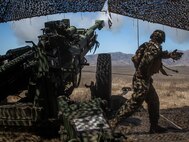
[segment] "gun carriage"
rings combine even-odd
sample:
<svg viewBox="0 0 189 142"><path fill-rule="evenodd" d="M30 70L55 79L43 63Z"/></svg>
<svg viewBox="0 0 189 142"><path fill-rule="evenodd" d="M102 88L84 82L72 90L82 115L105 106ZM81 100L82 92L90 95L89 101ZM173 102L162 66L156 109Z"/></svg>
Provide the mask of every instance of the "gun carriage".
<svg viewBox="0 0 189 142"><path fill-rule="evenodd" d="M46 130L40 128L57 127L62 141L76 140L81 141L90 141L111 140L115 139L113 135L110 127L106 119L106 113L109 107L111 91L111 58L109 54L100 54L97 59L96 82L94 86L93 99L87 102L73 102L69 97L74 89L79 86L82 69L85 65L89 65L86 60L85 55L94 48L98 48L99 44L96 39L97 39L96 29L103 29L103 21L97 21L93 26L88 29L78 28L71 26L69 19L64 19L62 20L46 22L43 30L43 34L38 37L39 41L37 45L30 41L25 41L33 46L27 46L9 50L5 55L0 56L0 86L1 90L0 101L0 124L2 128L12 127L39 128L42 133ZM9 101L7 97L12 96L17 97L17 101Z"/></svg>

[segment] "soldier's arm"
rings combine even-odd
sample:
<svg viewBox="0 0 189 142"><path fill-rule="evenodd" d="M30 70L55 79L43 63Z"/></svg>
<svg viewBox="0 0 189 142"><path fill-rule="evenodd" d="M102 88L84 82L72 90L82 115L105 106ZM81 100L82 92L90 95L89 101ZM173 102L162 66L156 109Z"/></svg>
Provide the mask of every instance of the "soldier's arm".
<svg viewBox="0 0 189 142"><path fill-rule="evenodd" d="M163 59L173 58L171 59L176 60L178 60L182 57L183 53L182 52L178 52L177 49L172 52L168 52L166 49L166 51L162 51L161 55Z"/></svg>
<svg viewBox="0 0 189 142"><path fill-rule="evenodd" d="M162 59L166 59L171 58L170 53L166 50L164 51L162 51L161 54Z"/></svg>

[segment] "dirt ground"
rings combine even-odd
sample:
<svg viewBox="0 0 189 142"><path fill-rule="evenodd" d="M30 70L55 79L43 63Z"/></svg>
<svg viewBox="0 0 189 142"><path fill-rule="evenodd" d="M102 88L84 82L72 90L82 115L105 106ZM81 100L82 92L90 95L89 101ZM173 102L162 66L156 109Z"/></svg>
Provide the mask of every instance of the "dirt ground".
<svg viewBox="0 0 189 142"><path fill-rule="evenodd" d="M189 67L185 66L182 66L178 67L170 67L170 68L178 70L178 74L167 70L167 73L171 76L165 76L160 73L153 76L153 84L159 96L161 105L161 109L176 108L180 107L189 106L189 77L188 70L189 72ZM112 95L118 95L122 93L121 89L123 88L121 87L132 87L132 77L134 72L134 68L130 66L122 66L116 67L118 66L113 66L112 69ZM85 88L85 84L90 84L90 82L95 80L95 67L86 67L83 72L82 77L81 84L80 82L80 87L74 91L73 95L73 99L76 98L80 100L81 101L85 99L90 99L90 96L87 94L91 94L90 93L89 89ZM133 93L131 92L130 91L127 96L130 96L128 95ZM78 94L81 94L79 98ZM145 102L144 105L145 107Z"/></svg>
<svg viewBox="0 0 189 142"><path fill-rule="evenodd" d="M188 73L189 67L183 66L179 67L170 67L179 71L178 74L170 71L166 72L171 76L165 76L161 74L157 74L153 76L153 84L159 96L160 102L160 124L168 128L168 133L162 134L148 134L149 128L148 114L146 108L147 108L145 102L143 105L144 109L141 110L129 118L122 120L115 130L121 132L128 137L128 141L139 141L143 142L150 141L189 141L189 94L189 75ZM112 96L115 97L122 93L121 88L124 87L132 87L132 78L134 71L133 67L112 67ZM85 98L90 99L89 93L86 89L82 87L86 82L90 84L90 81L95 79L95 74L91 72L95 72L95 67L90 67L85 69L80 88L74 92L76 94L83 94L81 100ZM119 104L119 99L115 99L113 103L115 105ZM128 98L132 95L132 91L128 93L126 98ZM75 98L74 94L73 95L73 99Z"/></svg>
<svg viewBox="0 0 189 142"><path fill-rule="evenodd" d="M148 114L146 110L146 104L143 105L144 108L137 112L132 116L126 119L123 119L115 130L123 133L128 138L127 141L139 141L143 142L150 141L176 141L189 141L189 82L189 77L188 73L189 67L171 67L177 69L180 73L175 73L168 71L171 76L165 76L158 74L153 77L154 81L153 83L156 90L159 95L160 101L160 106L161 112L160 123L168 128L169 128L169 132L165 134L148 134L149 129ZM122 87L132 87L132 78L134 71L133 67L126 66L122 67L112 67L112 96L116 96L122 93ZM87 88L85 88L85 84L90 84L91 81L95 81L95 67L88 67L83 69L81 82L79 88L75 89L71 97L74 100L81 101L85 101L90 99L90 90ZM21 133L5 133L1 132L0 135L0 142L8 141L9 142L21 142L25 141L30 142L39 142L43 141L48 142L59 142L59 138L57 137L49 139L41 137L37 135L30 133L25 132ZM127 98L131 96L132 92L128 92ZM117 104L116 100L113 104Z"/></svg>

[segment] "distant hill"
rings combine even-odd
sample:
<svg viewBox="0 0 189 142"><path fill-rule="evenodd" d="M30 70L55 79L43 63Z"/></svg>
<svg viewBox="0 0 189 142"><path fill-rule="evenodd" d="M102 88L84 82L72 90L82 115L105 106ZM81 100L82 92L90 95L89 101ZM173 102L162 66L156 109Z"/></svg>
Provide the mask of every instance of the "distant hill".
<svg viewBox="0 0 189 142"><path fill-rule="evenodd" d="M120 52L114 52L109 54L111 54L112 61L112 65L114 66L118 66L133 65L132 61L131 60L131 56L132 58L133 54L128 54ZM179 60L174 62L173 61L172 59L164 60L163 61L165 65L176 66L189 66L189 50L185 50L187 51L180 51L184 53L183 57ZM96 65L97 58L97 54L93 54L95 55L87 55L86 58L90 64L91 65Z"/></svg>

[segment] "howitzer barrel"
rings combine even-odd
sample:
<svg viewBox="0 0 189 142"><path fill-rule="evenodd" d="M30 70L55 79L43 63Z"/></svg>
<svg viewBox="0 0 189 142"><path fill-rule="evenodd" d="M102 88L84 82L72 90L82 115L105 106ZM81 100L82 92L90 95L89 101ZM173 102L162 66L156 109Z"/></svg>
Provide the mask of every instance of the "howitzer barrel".
<svg viewBox="0 0 189 142"><path fill-rule="evenodd" d="M102 20L96 20L95 24L89 28L87 29L77 29L77 32L75 32L79 35L79 39L78 44L70 46L73 48L70 48L70 52L74 54L80 54L81 57L84 57L91 48L95 45L96 41L96 37L95 30L97 29L101 30L102 29L104 25L104 21ZM70 27L71 28L67 29L70 33L74 31L75 31L75 29Z"/></svg>
<svg viewBox="0 0 189 142"><path fill-rule="evenodd" d="M23 53L28 51L32 49L31 48L30 46L23 46L25 47L20 47L15 49L11 49L6 52L6 54L15 54L19 55L23 54Z"/></svg>
<svg viewBox="0 0 189 142"><path fill-rule="evenodd" d="M86 37L91 37L96 29L98 28L100 31L102 29L104 25L104 21L102 20L96 20L95 25L94 25L88 29L87 30L85 34ZM77 28L74 26L70 26L70 27L66 29L66 32L70 35L72 35L77 32Z"/></svg>
<svg viewBox="0 0 189 142"><path fill-rule="evenodd" d="M104 26L104 21L102 20L96 20L95 23L95 25L94 25L88 29L85 35L87 36L85 37L91 37L96 29L98 28L100 31Z"/></svg>
<svg viewBox="0 0 189 142"><path fill-rule="evenodd" d="M100 31L104 26L104 21L102 20L96 20L95 23L96 24L91 27L88 29L96 30L98 28Z"/></svg>
<svg viewBox="0 0 189 142"><path fill-rule="evenodd" d="M97 29L101 30L102 29L104 25L104 21L102 20L96 20L95 25L92 26L88 29L87 30L84 36L85 37L81 37L88 40L90 40L90 38L94 36L94 31Z"/></svg>
<svg viewBox="0 0 189 142"><path fill-rule="evenodd" d="M81 56L85 56L90 49L91 51L91 47L93 47L95 45L96 41L96 37L94 33L95 30L97 29L101 30L104 26L104 21L102 20L96 20L95 25L94 25L87 30L85 34L85 38L87 39L81 40L81 42L80 42L82 46L80 46L84 48L83 54L82 52Z"/></svg>
<svg viewBox="0 0 189 142"><path fill-rule="evenodd" d="M13 68L13 67L18 65L19 64L23 63L26 59L33 57L34 53L31 49L30 51L28 51L22 55L16 58L5 64L1 66L0 67L0 76L1 74L2 73Z"/></svg>
<svg viewBox="0 0 189 142"><path fill-rule="evenodd" d="M30 50L32 48L29 46L23 46L25 47L20 47L15 49L11 49L7 51L5 55L0 56L0 62L1 62L8 59L14 58L21 55L26 52Z"/></svg>

